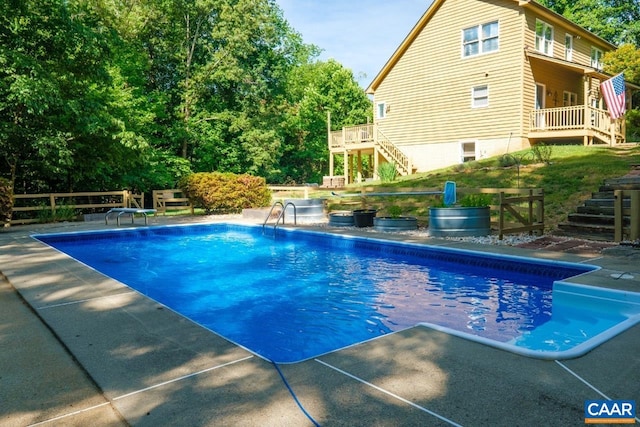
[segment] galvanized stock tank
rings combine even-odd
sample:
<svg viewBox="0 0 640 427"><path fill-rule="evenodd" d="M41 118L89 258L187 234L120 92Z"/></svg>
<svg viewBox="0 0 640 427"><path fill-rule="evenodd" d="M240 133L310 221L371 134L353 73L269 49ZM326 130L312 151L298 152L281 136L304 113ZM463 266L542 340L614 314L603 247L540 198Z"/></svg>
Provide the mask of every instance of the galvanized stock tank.
<svg viewBox="0 0 640 427"><path fill-rule="evenodd" d="M433 207L429 208L429 235L436 237L445 237L450 236L455 237L478 236L485 236L491 234L490 225L490 207L457 207Z"/></svg>
<svg viewBox="0 0 640 427"><path fill-rule="evenodd" d="M325 199L319 198L313 198L309 199L284 199L285 211L285 217L286 223L290 224L293 223L294 215L294 208L290 204L295 205L296 222L301 224L322 222L326 220L325 205Z"/></svg>

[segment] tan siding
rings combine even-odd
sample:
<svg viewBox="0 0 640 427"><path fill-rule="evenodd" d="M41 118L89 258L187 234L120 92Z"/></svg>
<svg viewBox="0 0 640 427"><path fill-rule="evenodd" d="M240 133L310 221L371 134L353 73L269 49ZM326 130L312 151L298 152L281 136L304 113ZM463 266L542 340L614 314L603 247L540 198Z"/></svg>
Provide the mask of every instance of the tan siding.
<svg viewBox="0 0 640 427"><path fill-rule="evenodd" d="M574 36L574 48L572 62L586 66L590 66L591 58L591 47L594 46L605 52L609 50L607 46L597 41L586 32L577 27L571 27L558 23L554 23L529 11L526 16L526 23L525 46L531 50L535 50L535 28L536 20L539 19L553 26L554 30L554 38L553 57L559 59L564 59L565 55L565 35L570 34Z"/></svg>
<svg viewBox="0 0 640 427"><path fill-rule="evenodd" d="M581 73L573 69L526 56L526 50L534 51L536 14L546 12L529 4L522 6L511 0L448 0L437 3L439 8L434 10L425 26L403 53L385 72L383 79L376 83L374 102L385 102L389 110L386 118L377 121L379 127L390 140L410 155L420 171L460 162L460 143L464 141L475 142L478 157L493 155L528 147L529 115L535 105L536 82L544 83L550 96L545 97L547 107L561 107L564 90L578 94L578 104L584 103ZM589 33L552 14L546 14L542 20L554 27L554 58L563 60L565 53L565 33L574 35L573 61L584 66L590 66L591 45L595 45L605 52L611 47ZM467 58L462 58L462 29L491 22L498 20L500 26L499 51ZM473 87L487 84L489 91L489 106L485 108L471 108L471 92Z"/></svg>
<svg viewBox="0 0 640 427"><path fill-rule="evenodd" d="M405 54L388 74L375 93L375 102L386 102L390 110L386 118L378 122L382 130L392 142L401 146L408 144L426 144L500 138L507 139L511 133L520 133L520 111L521 63L523 59L521 22L517 5L510 1L455 0L445 2ZM461 58L461 32L464 28L497 20L500 24L500 51L469 58ZM485 84L489 86L489 108L471 108L471 87ZM452 157L449 153L442 155L443 159Z"/></svg>

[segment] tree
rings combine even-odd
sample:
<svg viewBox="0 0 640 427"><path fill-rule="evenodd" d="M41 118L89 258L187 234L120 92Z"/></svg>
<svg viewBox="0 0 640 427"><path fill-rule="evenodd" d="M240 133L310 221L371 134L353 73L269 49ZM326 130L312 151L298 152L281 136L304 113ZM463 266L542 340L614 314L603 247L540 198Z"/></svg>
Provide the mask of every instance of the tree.
<svg viewBox="0 0 640 427"><path fill-rule="evenodd" d="M616 50L605 54L603 58L604 71L612 76L623 72L626 81L638 84L640 81L640 50L631 44L624 44ZM637 107L640 103L640 92L634 91L632 94L632 100L631 104L637 108L631 110L626 113L627 129L627 139L631 141L640 141L640 112Z"/></svg>
<svg viewBox="0 0 640 427"><path fill-rule="evenodd" d="M97 16L83 3L58 0L29 0L5 2L0 18L0 156L7 167L6 174L17 191L33 192L65 189L70 191L79 186L83 189L100 189L113 183L114 168L127 168L129 159L134 159L139 147L133 135L128 135L122 118L130 115L130 108L122 108L118 118L116 105L124 94L114 91L113 81L114 75L110 67L109 32Z"/></svg>
<svg viewBox="0 0 640 427"><path fill-rule="evenodd" d="M371 120L372 116L371 102L356 81L351 70L345 68L334 59L327 62L318 61L297 68L289 77L290 117L287 128L288 136L281 164L281 169L276 179L282 182L290 181L305 182L320 182L322 175L328 173L327 114L331 113L331 125L333 130L340 129L344 126L365 123Z"/></svg>
<svg viewBox="0 0 640 427"><path fill-rule="evenodd" d="M618 45L625 43L630 43L640 47L640 3L636 0L540 0L540 3L579 25L603 38L613 44Z"/></svg>

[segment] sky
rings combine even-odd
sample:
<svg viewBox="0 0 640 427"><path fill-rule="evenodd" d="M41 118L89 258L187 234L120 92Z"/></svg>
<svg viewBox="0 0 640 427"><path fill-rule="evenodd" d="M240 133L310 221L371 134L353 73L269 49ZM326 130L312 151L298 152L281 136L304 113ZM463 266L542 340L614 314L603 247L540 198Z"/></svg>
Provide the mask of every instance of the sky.
<svg viewBox="0 0 640 427"><path fill-rule="evenodd" d="M318 59L325 60L332 58L353 71L354 76L363 89L368 86L430 5L432 0L275 0L283 12L285 18L293 28L302 35L305 43L315 45L324 50Z"/></svg>

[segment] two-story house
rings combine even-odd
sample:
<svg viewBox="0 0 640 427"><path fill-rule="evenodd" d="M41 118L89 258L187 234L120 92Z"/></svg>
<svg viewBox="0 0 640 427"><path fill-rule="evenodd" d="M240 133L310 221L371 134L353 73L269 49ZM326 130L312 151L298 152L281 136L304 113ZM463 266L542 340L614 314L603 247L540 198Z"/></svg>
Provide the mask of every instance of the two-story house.
<svg viewBox="0 0 640 427"><path fill-rule="evenodd" d="M401 174L432 170L472 160L513 152L540 142L550 143L613 144L624 142L624 117L611 121L599 89L600 83L610 78L602 72L601 56L617 47L532 0L435 0L365 91L373 97L374 123L350 127L329 133L330 175L334 175L335 159L343 161L346 182L358 181L362 176L374 176L380 162L393 162Z"/></svg>

